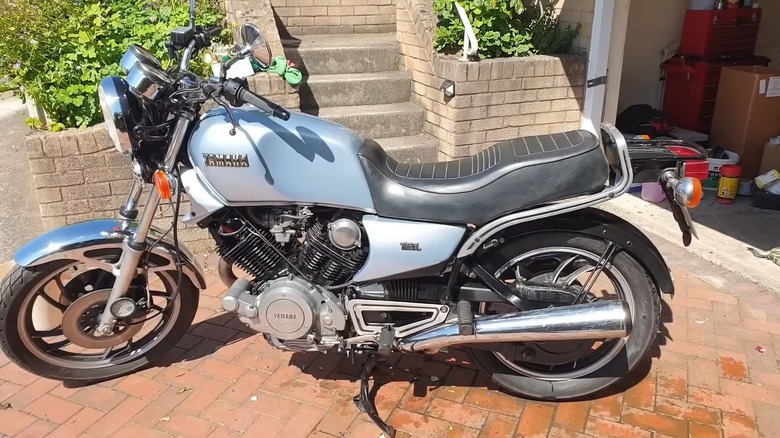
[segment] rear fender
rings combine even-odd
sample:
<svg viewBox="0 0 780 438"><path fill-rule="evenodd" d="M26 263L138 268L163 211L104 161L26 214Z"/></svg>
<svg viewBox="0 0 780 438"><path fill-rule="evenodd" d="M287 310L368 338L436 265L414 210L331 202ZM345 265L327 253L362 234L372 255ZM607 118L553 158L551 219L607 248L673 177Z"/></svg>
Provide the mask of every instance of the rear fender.
<svg viewBox="0 0 780 438"><path fill-rule="evenodd" d="M14 258L16 264L25 267L33 267L57 260L77 260L89 265L113 272L113 265L100 259L106 252L121 249L125 239L132 235L137 227L136 223L114 219L100 219L71 224L47 232L30 241L16 252ZM202 270L191 253L180 245L178 250L169 239L164 238L154 245L148 258L149 272L176 270L177 252L184 260L183 273L200 289L206 289L206 283ZM164 235L159 230L152 228L149 233L148 242L150 246Z"/></svg>
<svg viewBox="0 0 780 438"><path fill-rule="evenodd" d="M486 244L477 251L477 256L482 252L490 249L490 242L495 238L500 236L507 240L524 235L548 231L567 231L579 233L609 240L617 244L634 257L650 274L659 291L670 295L674 294L674 284L671 272L657 247L636 227L619 217L605 211L593 208L587 208L578 211L559 216L516 225L484 240Z"/></svg>

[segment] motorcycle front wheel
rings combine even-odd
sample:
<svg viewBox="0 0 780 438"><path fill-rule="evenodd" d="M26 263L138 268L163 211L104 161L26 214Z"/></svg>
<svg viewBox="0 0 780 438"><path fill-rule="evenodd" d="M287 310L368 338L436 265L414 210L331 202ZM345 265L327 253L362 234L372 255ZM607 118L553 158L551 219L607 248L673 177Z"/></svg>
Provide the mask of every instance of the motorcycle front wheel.
<svg viewBox="0 0 780 438"><path fill-rule="evenodd" d="M115 278L111 272L77 260L60 260L42 265L27 268L16 266L0 284L0 346L10 360L34 374L52 379L76 381L102 381L131 373L147 367L171 349L186 332L195 316L199 299L198 290L186 276L182 275L178 285L179 276L176 271L159 271L134 279L127 296L137 304L135 311L127 318L119 318L113 333L106 336L95 336L94 332L105 306ZM171 299L178 286L178 293Z"/></svg>
<svg viewBox="0 0 780 438"><path fill-rule="evenodd" d="M588 288L584 301L624 300L632 313L633 330L627 337L616 339L597 339L585 341L560 341L513 344L502 352L473 348L467 349L473 361L507 392L533 399L552 401L579 399L590 395L619 381L634 369L647 354L655 341L660 322L660 297L646 269L630 254L606 240L570 232L552 231L521 236L483 256L483 265L498 278L509 285L520 279L538 283L554 283L568 286L576 292ZM512 305L500 303L479 303L474 309L482 314L494 314L518 312ZM536 303L543 307L572 305L558 302L554 303Z"/></svg>

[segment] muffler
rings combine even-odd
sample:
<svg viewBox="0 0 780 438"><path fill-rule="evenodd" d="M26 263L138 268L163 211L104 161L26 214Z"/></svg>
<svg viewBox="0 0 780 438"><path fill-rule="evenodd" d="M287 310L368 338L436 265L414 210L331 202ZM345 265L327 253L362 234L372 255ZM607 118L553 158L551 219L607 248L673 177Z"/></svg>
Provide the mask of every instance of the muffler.
<svg viewBox="0 0 780 438"><path fill-rule="evenodd" d="M624 301L611 300L607 301L505 314L474 317L474 335L460 335L458 322L447 323L397 341L397 345L400 350L410 352L437 352L443 348L461 344L560 341L621 338L627 336L632 331L632 319L629 307Z"/></svg>

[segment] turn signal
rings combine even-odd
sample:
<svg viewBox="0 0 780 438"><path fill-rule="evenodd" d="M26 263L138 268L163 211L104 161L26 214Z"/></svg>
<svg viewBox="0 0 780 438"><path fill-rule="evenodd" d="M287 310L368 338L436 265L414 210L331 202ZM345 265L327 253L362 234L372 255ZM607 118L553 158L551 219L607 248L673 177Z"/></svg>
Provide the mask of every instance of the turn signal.
<svg viewBox="0 0 780 438"><path fill-rule="evenodd" d="M169 174L164 169L160 169L154 172L153 181L156 187L161 198L165 200L171 200L173 196L173 190L174 184L173 184Z"/></svg>
<svg viewBox="0 0 780 438"><path fill-rule="evenodd" d="M703 197L703 190L701 181L697 178L685 177L680 180L674 189L675 200L683 207L692 208L696 208L700 203Z"/></svg>

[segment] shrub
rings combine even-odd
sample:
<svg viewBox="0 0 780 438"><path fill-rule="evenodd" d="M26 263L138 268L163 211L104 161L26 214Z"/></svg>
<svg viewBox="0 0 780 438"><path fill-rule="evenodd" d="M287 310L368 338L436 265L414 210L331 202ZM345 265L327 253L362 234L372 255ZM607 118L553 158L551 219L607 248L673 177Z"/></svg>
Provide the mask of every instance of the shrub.
<svg viewBox="0 0 780 438"><path fill-rule="evenodd" d="M533 4L527 7L527 0L457 0L466 12L479 43L479 56L486 58L525 56L537 54L558 54L568 52L580 29L579 25L575 28L561 26L555 13L554 3L543 0L532 0ZM440 19L436 29L435 50L452 54L462 48L464 27L455 7L455 0L434 0L433 9Z"/></svg>
<svg viewBox="0 0 780 438"><path fill-rule="evenodd" d="M167 51L163 45L173 27L187 25L189 18L189 7L186 1L176 0L108 0L0 0L0 76L6 75L44 108L53 121L66 127L85 127L103 120L97 98L97 84L102 77L121 73L118 63L123 53L131 43L137 43L149 49L162 60L167 59ZM198 20L200 24L213 24L221 21L224 15L214 2L208 1L199 4Z"/></svg>

